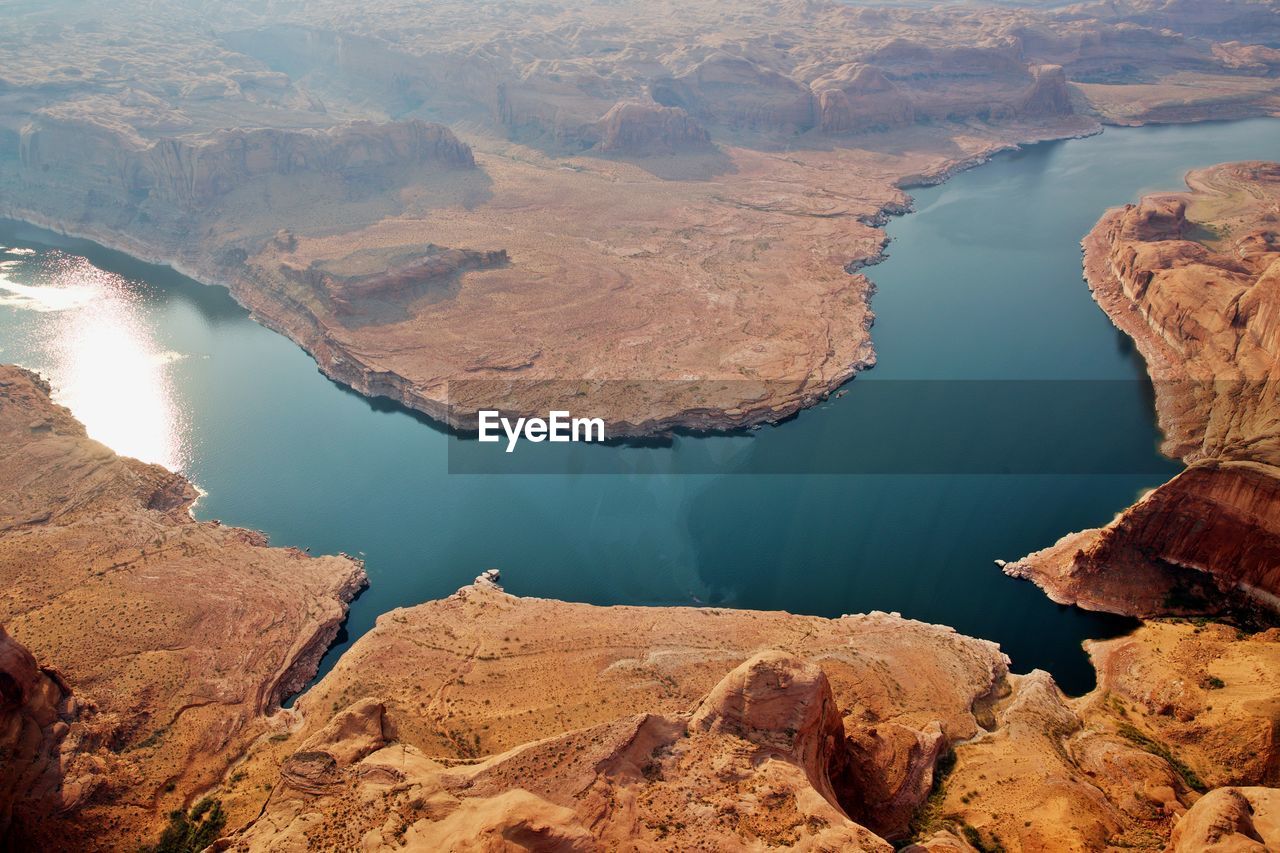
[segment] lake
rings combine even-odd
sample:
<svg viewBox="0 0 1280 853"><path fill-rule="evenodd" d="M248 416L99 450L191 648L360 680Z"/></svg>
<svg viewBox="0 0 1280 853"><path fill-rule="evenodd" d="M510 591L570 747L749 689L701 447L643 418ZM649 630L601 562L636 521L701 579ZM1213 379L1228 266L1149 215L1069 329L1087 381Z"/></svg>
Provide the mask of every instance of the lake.
<svg viewBox="0 0 1280 853"><path fill-rule="evenodd" d="M915 194L917 212L890 222L889 260L865 270L876 284L874 337L880 364L829 401L786 422L740 435L677 438L643 446L574 446L587 460L569 473L450 474L450 446L458 439L391 402L365 399L327 380L294 344L254 323L226 292L97 246L18 223L0 223L0 360L38 369L93 435L119 451L181 470L203 490L195 515L262 530L277 544L364 555L371 586L353 605L345 631L322 668L388 610L448 595L487 568L499 568L510 593L606 604L694 604L783 610L831 617L878 608L1000 642L1017 671L1047 668L1068 692L1085 692L1094 680L1080 642L1129 630L1132 621L1055 605L1030 584L1006 578L992 561L1020 557L1080 528L1100 525L1179 468L1161 456L1141 359L1092 301L1081 278L1079 241L1105 209L1156 189L1179 189L1185 170L1229 159L1280 159L1280 135L1270 119L1237 122L1108 130L1100 136L1031 146ZM1101 438L1106 464L1085 465L1059 432ZM1064 403L1048 423L1010 421L1060 390ZM922 388L940 389L955 411L911 410ZM1003 448L1020 462L1006 469L995 463Z"/></svg>

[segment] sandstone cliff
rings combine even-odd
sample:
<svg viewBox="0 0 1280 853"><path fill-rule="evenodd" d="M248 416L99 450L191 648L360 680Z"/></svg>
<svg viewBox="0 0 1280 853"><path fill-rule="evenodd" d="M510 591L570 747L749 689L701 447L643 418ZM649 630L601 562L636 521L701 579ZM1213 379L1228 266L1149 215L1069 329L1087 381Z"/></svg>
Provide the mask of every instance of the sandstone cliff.
<svg viewBox="0 0 1280 853"><path fill-rule="evenodd" d="M197 493L185 479L161 468L120 457L91 439L66 410L50 402L48 386L27 370L0 367L0 618L11 635L51 669L36 670L30 655L7 638L4 643L5 735L30 762L30 770L6 763L5 773L18 773L24 784L19 793L36 802L12 806L11 837L66 849L112 848L121 837L143 840L153 832L159 817L220 777L232 757L262 731L263 717L308 681L345 615L346 603L365 581L360 563L343 557L312 558L294 549L272 549L259 533L194 521L187 511ZM60 757L51 761L49 749L60 741Z"/></svg>
<svg viewBox="0 0 1280 853"><path fill-rule="evenodd" d="M1243 593L1271 608L1280 609L1280 342L1280 164L1254 162L1222 165L1189 174L1190 194L1150 197L1104 216L1085 241L1085 275L1098 302L1121 330L1133 337L1147 363L1156 391L1156 406L1167 453L1182 457L1192 467L1121 514L1108 527L1067 536L1054 546L1005 567L1009 573L1037 581L1057 600L1139 615L1173 612L1212 612L1222 606L1224 593Z"/></svg>
<svg viewBox="0 0 1280 853"><path fill-rule="evenodd" d="M599 120L600 150L604 151L646 155L675 153L680 151L709 147L710 134L682 109L631 101L618 103Z"/></svg>
<svg viewBox="0 0 1280 853"><path fill-rule="evenodd" d="M0 766L0 838L16 845L28 842L33 827L52 818L62 808L64 796L74 801L78 793L70 786L62 790L60 747L78 713L78 703L57 670L40 667L28 650L9 636L0 625L0 753L5 757Z"/></svg>
<svg viewBox="0 0 1280 853"><path fill-rule="evenodd" d="M204 207L236 188L257 179L310 172L335 177L360 177L369 180L376 171L434 164L450 168L473 168L473 153L445 127L416 120L384 124L362 121L319 130L292 130L268 128L219 130L209 134L145 139L131 128L87 118L38 113L21 131L19 153L22 170L28 181L39 182L52 172L62 183L77 183L84 187L104 186L135 202L151 195L184 209Z"/></svg>
<svg viewBox="0 0 1280 853"><path fill-rule="evenodd" d="M872 66L850 63L814 80L811 86L817 97L820 125L825 132L835 134L879 130L902 126L915 122L915 110L908 96L878 69Z"/></svg>

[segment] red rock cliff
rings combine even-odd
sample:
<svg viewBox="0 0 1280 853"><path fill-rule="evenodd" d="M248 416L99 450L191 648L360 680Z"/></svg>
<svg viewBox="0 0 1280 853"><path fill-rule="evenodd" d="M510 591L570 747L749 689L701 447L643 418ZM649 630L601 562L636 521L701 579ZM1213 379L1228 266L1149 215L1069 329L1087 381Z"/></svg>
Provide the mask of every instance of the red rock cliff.
<svg viewBox="0 0 1280 853"><path fill-rule="evenodd" d="M1084 241L1086 277L1099 304L1139 346L1155 384L1157 409L1167 451L1193 466L1134 506L1105 528L1068 536L1056 545L1005 568L1010 574L1035 579L1057 600L1141 615L1215 609L1223 592L1242 591L1280 610L1280 340L1280 164L1248 162L1222 165L1189 174L1191 193L1151 197L1106 214Z"/></svg>

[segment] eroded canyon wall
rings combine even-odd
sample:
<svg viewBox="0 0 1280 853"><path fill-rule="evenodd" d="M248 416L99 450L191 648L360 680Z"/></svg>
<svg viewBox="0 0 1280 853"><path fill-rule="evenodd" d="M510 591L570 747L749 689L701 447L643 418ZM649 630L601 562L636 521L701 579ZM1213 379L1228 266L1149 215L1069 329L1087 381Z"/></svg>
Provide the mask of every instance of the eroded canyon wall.
<svg viewBox="0 0 1280 853"><path fill-rule="evenodd" d="M1147 616L1167 612L1211 612L1222 606L1223 594L1242 593L1271 609L1280 609L1280 242L1280 164L1249 162L1216 166L1189 174L1190 193L1149 197L1104 216L1084 242L1086 277L1097 300L1120 329L1135 339L1155 385L1157 410L1167 452L1188 461L1189 469L1142 499L1106 528L1069 535L1053 547L1006 566L1008 573L1036 580L1058 601Z"/></svg>
<svg viewBox="0 0 1280 853"><path fill-rule="evenodd" d="M0 369L0 621L10 636L0 635L0 678L7 745L3 787L8 838L53 849L111 849L147 841L163 815L218 779L236 754L262 732L263 718L309 680L346 614L346 604L365 582L361 563L345 557L310 557L296 549L270 548L261 533L193 520L188 511L197 491L180 475L118 455L90 438L67 410L51 402L49 386L31 372L8 366Z"/></svg>

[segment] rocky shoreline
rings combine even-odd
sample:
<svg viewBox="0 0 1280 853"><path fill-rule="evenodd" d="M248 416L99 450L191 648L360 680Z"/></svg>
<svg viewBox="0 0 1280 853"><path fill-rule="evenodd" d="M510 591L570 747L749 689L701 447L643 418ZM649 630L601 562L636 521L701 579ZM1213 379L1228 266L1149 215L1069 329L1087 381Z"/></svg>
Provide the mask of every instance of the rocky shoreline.
<svg viewBox="0 0 1280 853"><path fill-rule="evenodd" d="M216 799L216 849L275 850L303 846L451 848L518 836L529 846L584 850L623 840L652 848L790 845L888 851L914 839L913 851L1091 849L1163 845L1189 853L1213 839L1271 831L1230 816L1274 807L1278 745L1267 704L1280 690L1280 628L1253 633L1210 621L1156 620L1128 637L1088 644L1099 685L1078 700L1065 697L1045 672L1015 675L997 645L892 614L873 613L836 619L701 607L603 607L508 595L493 570L446 599L386 612L290 710L277 705L310 674L364 576L359 562L267 547L262 535L190 519L192 491L178 475L119 457L89 439L33 373L6 367L0 378L0 470L24 473L0 508L0 578L8 585L0 646L0 746L17 759L0 769L3 833L26 842L109 851L147 843L172 808ZM42 567L39 582L23 581L29 565ZM206 820L206 805L182 820Z"/></svg>
<svg viewBox="0 0 1280 853"><path fill-rule="evenodd" d="M1265 610L1280 610L1280 456L1276 321L1280 303L1280 247L1273 237L1280 195L1280 165L1247 161L1194 171L1186 177L1191 193L1150 195L1137 204L1106 212L1083 242L1085 277L1098 304L1139 349L1155 387L1157 416L1165 437L1164 453L1184 459L1189 468L1153 491L1105 528L1070 534L1051 547L1004 566L1007 574L1035 581L1057 602L1137 616L1215 612L1231 600L1247 599Z"/></svg>
<svg viewBox="0 0 1280 853"><path fill-rule="evenodd" d="M1101 530L1082 532L1004 569L1039 582L1054 599L1149 617L1129 636L1087 644L1098 686L1071 699L1041 670L1021 674L996 644L884 612L830 618L704 607L605 607L507 595L493 571L446 598L384 613L290 709L279 704L307 684L366 577L360 560L271 547L261 533L193 519L190 482L96 443L35 374L0 366L0 847L134 851L166 838L189 850L833 849L959 853L1280 848L1280 629L1229 612L1238 596L1280 601L1280 367L1280 166L1231 164L1189 176L1190 194L1154 198L1107 215L1086 241L1086 271L1097 300L1148 358L1168 448L1191 466ZM829 394L875 360L867 264L884 257L886 217L909 211L908 192L1030 141L1089 134L1108 124L1280 113L1280 20L1264 4L1147 2L1052 8L693 0L651 4L542 2L395 4L189 4L167 17L140 0L7 9L0 53L0 208L9 216L107 245L226 289L260 322L296 342L334 380L462 428L476 406L543 412L567 376L607 385L599 404L613 435L734 429L783 419Z"/></svg>
<svg viewBox="0 0 1280 853"><path fill-rule="evenodd" d="M731 42L715 48L669 20L611 6L584 11L580 37L545 45L532 20L558 29L555 7L520 3L494 11L505 47L482 61L491 39L468 28L465 4L410 25L380 6L358 21L326 5L246 20L218 5L203 7L165 37L121 28L137 0L117 0L118 16L65 20L41 10L16 15L14 41L0 49L8 67L0 113L0 204L10 216L99 241L225 287L261 321L309 351L323 373L365 395L387 397L443 423L466 429L479 407L540 416L563 405L557 382L603 383L592 406L616 437L737 429L781 420L819 402L874 361L870 282L858 269L883 257L885 217L908 208L907 186L935 183L1021 143L1094 133L1102 124L1278 112L1274 55L1223 35L1272 25L1226 3L1206 14L1090 8L1071 20L1047 10L860 8L828 2L737 9ZM724 4L699 2L681 9L712 33L724 26ZM614 392L607 382L644 382L646 394ZM186 48L202 50L212 64L191 66ZM77 61L46 68L51 51Z"/></svg>
<svg viewBox="0 0 1280 853"><path fill-rule="evenodd" d="M33 671L25 648L6 659L1 734L7 755L27 755L27 766L6 766L4 774L20 774L21 784L7 785L0 834L17 841L51 843L61 848L99 849L117 832L145 842L159 813L183 805L189 792L214 785L238 753L262 732L265 718L310 679L346 615L347 604L367 582L361 562L345 556L312 558L293 548L269 548L262 533L193 520L188 510L197 492L182 476L120 456L90 438L66 409L51 402L49 385L27 370L4 366L0 372L0 596L0 624L45 667Z"/></svg>

